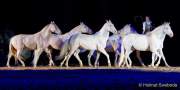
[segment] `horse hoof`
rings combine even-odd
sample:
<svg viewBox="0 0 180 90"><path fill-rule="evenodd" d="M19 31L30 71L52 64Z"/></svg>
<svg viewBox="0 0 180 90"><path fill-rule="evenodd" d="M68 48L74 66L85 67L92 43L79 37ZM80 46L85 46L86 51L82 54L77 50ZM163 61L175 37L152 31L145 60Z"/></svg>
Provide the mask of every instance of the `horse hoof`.
<svg viewBox="0 0 180 90"><path fill-rule="evenodd" d="M89 66L89 67L93 67L90 63Z"/></svg>
<svg viewBox="0 0 180 90"><path fill-rule="evenodd" d="M116 64L115 67L120 67L120 66Z"/></svg>
<svg viewBox="0 0 180 90"><path fill-rule="evenodd" d="M156 67L160 66L156 64L155 67Z"/></svg>
<svg viewBox="0 0 180 90"><path fill-rule="evenodd" d="M55 65L52 63L47 65L50 66L50 67Z"/></svg>
<svg viewBox="0 0 180 90"><path fill-rule="evenodd" d="M95 68L97 68L97 65L94 65Z"/></svg>
<svg viewBox="0 0 180 90"><path fill-rule="evenodd" d="M47 65L50 67L53 65L49 64Z"/></svg>
<svg viewBox="0 0 180 90"><path fill-rule="evenodd" d="M69 67L67 64L64 66Z"/></svg>
<svg viewBox="0 0 180 90"><path fill-rule="evenodd" d="M111 65L112 64L108 63L108 67L111 67Z"/></svg>
<svg viewBox="0 0 180 90"><path fill-rule="evenodd" d="M66 69L69 69L69 66L66 66Z"/></svg>
<svg viewBox="0 0 180 90"><path fill-rule="evenodd" d="M147 67L147 66L143 64L142 67Z"/></svg>
<svg viewBox="0 0 180 90"><path fill-rule="evenodd" d="M7 64L5 65L8 67L11 65Z"/></svg>
<svg viewBox="0 0 180 90"><path fill-rule="evenodd" d="M131 66L127 66L127 68L131 68Z"/></svg>
<svg viewBox="0 0 180 90"><path fill-rule="evenodd" d="M148 67L152 67L152 65L148 65Z"/></svg>
<svg viewBox="0 0 180 90"><path fill-rule="evenodd" d="M60 66L61 68L63 65L63 63L61 63Z"/></svg>

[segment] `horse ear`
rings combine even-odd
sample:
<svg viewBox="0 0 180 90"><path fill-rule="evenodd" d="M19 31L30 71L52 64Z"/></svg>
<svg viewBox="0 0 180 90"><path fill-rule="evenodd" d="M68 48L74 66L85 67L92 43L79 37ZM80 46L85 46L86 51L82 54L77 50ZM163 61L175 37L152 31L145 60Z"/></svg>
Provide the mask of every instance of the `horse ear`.
<svg viewBox="0 0 180 90"><path fill-rule="evenodd" d="M84 23L82 22L80 22L80 25L84 25Z"/></svg>
<svg viewBox="0 0 180 90"><path fill-rule="evenodd" d="M110 23L112 23L110 19L109 22Z"/></svg>
<svg viewBox="0 0 180 90"><path fill-rule="evenodd" d="M164 22L164 24L169 25L171 23L169 22Z"/></svg>
<svg viewBox="0 0 180 90"><path fill-rule="evenodd" d="M121 34L121 30L116 31L119 33L117 34Z"/></svg>
<svg viewBox="0 0 180 90"><path fill-rule="evenodd" d="M54 23L54 21L51 21L51 23Z"/></svg>
<svg viewBox="0 0 180 90"><path fill-rule="evenodd" d="M107 23L110 21L106 20L106 24Z"/></svg>

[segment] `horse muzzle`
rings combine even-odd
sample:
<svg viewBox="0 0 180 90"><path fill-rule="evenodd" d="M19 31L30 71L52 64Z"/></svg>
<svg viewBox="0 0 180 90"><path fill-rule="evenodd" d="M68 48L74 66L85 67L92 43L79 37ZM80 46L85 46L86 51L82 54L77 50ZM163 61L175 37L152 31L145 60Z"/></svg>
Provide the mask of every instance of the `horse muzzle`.
<svg viewBox="0 0 180 90"><path fill-rule="evenodd" d="M170 37L171 38L175 35L173 33L169 35Z"/></svg>
<svg viewBox="0 0 180 90"><path fill-rule="evenodd" d="M114 34L118 34L118 32L116 30L112 33Z"/></svg>

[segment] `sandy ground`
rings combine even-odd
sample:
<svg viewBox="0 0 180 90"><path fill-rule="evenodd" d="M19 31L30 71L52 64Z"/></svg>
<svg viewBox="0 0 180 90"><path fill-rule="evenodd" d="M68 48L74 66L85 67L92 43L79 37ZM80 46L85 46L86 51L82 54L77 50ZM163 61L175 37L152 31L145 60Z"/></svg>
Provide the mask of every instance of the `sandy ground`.
<svg viewBox="0 0 180 90"><path fill-rule="evenodd" d="M146 67L134 66L130 68L126 68L124 67L125 68L120 67L122 68L114 67L107 67L103 66L95 68L96 67L85 67L87 66L83 67L72 67L74 66L70 67L66 68L68 67L56 67L58 66L54 67L44 66L40 66L35 68L33 67L0 67L0 70L70 70L85 69L118 69L122 70L120 69L134 70L149 71L147 72L151 71L164 72L180 72L180 67L157 67L159 68Z"/></svg>

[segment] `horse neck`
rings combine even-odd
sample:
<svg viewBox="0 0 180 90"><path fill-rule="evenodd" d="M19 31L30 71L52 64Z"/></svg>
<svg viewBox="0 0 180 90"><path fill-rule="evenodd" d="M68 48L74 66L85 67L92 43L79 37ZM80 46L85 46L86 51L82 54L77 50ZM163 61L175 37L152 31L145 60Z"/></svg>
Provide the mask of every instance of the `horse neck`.
<svg viewBox="0 0 180 90"><path fill-rule="evenodd" d="M66 40L70 38L71 36L76 34L81 33L81 32L78 27L78 26L74 28L70 31L60 36L61 39Z"/></svg>
<svg viewBox="0 0 180 90"><path fill-rule="evenodd" d="M107 47L112 46L111 40L112 41L113 39L113 43L115 40L116 44L120 45L119 44L120 37L117 35L111 35L108 39L107 43Z"/></svg>
<svg viewBox="0 0 180 90"><path fill-rule="evenodd" d="M162 43L163 43L166 35L163 31L162 26L158 27L150 33L153 35L157 35L156 36L161 42Z"/></svg>
<svg viewBox="0 0 180 90"><path fill-rule="evenodd" d="M160 37L159 37L161 41L161 42L165 42L164 41L166 34L164 32L161 36L160 34Z"/></svg>
<svg viewBox="0 0 180 90"><path fill-rule="evenodd" d="M44 28L39 32L34 35L39 35L44 38L49 38L51 35L50 31L48 29L50 28L47 27L45 28Z"/></svg>
<svg viewBox="0 0 180 90"><path fill-rule="evenodd" d="M78 30L74 30L74 29L64 34L64 36L71 36L75 34L80 33L80 31Z"/></svg>
<svg viewBox="0 0 180 90"><path fill-rule="evenodd" d="M106 43L109 37L109 31L106 31L105 26L106 25L104 25L99 32L98 32L95 34L97 37L101 36L99 37L104 37L104 39L103 39Z"/></svg>

